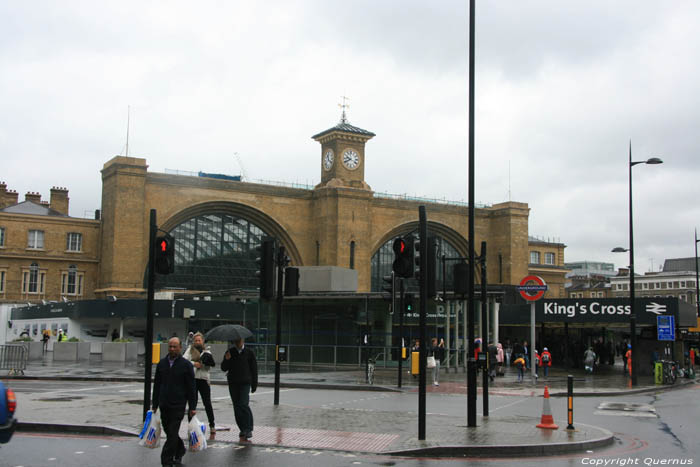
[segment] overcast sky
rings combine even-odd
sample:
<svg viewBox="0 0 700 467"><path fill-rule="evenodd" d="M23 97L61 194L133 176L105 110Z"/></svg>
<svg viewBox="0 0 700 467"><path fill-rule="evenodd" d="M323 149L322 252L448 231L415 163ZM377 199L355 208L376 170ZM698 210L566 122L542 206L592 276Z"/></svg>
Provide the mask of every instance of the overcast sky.
<svg viewBox="0 0 700 467"><path fill-rule="evenodd" d="M311 136L338 123L340 95L349 96L349 123L376 133L366 147L366 180L374 191L467 201L468 193L468 1L313 1L140 1L98 2L9 0L0 3L0 178L23 199L26 191L38 191L48 200L51 185L70 189L70 215L82 218L100 207L102 165L115 155L126 155L127 108L131 105L129 155L146 158L150 171L178 170L239 174L238 154L248 178L314 184L320 180L320 147ZM631 139L634 161L660 156L664 165L637 165L633 170L636 271L657 270L666 258L694 256L693 232L699 223L698 197L700 132L700 1L593 1L583 2L501 0L476 3L476 201L487 205L512 200L530 204L530 234L566 243L566 261L607 261L626 267L628 256L610 253L612 247L628 245L628 147Z"/></svg>

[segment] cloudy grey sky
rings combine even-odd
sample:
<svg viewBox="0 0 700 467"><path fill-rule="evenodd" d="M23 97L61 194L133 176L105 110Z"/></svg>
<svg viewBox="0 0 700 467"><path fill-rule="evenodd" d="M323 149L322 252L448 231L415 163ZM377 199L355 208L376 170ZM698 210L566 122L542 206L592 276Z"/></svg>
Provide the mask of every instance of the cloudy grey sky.
<svg viewBox="0 0 700 467"><path fill-rule="evenodd" d="M467 199L468 61L468 1L353 0L213 1L26 2L12 0L0 3L0 179L21 194L38 190L47 200L51 185L70 189L71 215L81 217L100 207L100 167L114 155L125 154L127 107L131 106L129 155L146 158L152 172L172 169L239 174L238 153L249 178L314 184L320 180L320 147L309 137L338 123L340 95L350 96L349 122L378 134L367 146L366 180L375 191L459 200ZM618 267L627 265L627 256L609 253L614 246L627 246L627 153L631 139L634 160L660 156L664 165L634 167L635 251L638 272L659 267L665 258L693 256L693 231L700 216L698 197L700 130L700 1L596 1L582 2L501 0L476 3L476 200L489 205L510 199L530 204L530 235L560 239L567 246L565 259L611 261Z"/></svg>

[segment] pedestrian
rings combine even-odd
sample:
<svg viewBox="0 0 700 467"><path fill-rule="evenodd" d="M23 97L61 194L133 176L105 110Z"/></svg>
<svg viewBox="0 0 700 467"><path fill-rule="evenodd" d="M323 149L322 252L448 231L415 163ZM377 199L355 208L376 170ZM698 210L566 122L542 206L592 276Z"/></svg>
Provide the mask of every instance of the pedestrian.
<svg viewBox="0 0 700 467"><path fill-rule="evenodd" d="M627 361L627 355L626 353L627 349L631 348L631 344L623 344L623 349L621 352L621 356L623 363L623 372L627 372L628 368Z"/></svg>
<svg viewBox="0 0 700 467"><path fill-rule="evenodd" d="M597 357L592 347L589 347L584 354L584 359L585 371L589 373L592 373L596 358Z"/></svg>
<svg viewBox="0 0 700 467"><path fill-rule="evenodd" d="M48 330L44 330L42 333L42 340L41 340L43 344L43 353L46 353L48 350L48 344L50 339L49 332Z"/></svg>
<svg viewBox="0 0 700 467"><path fill-rule="evenodd" d="M154 415L160 407L162 424L167 438L161 453L161 465L166 466L180 465L186 450L185 446L179 435L180 426L185 414L185 405L189 405L188 420L196 414L196 390L194 378L194 369L191 363L181 356L182 345L178 337L172 337L168 343L168 354L160 360L157 365L153 389L152 404Z"/></svg>
<svg viewBox="0 0 700 467"><path fill-rule="evenodd" d="M518 377L517 381L522 383L524 374L525 362L523 356L518 356L513 363L514 365L517 369L518 373Z"/></svg>
<svg viewBox="0 0 700 467"><path fill-rule="evenodd" d="M497 343L497 354L496 358L497 364L497 370L496 372L497 376L503 376L504 374L504 370L503 365L506 360L506 356L504 355L504 351L503 347L501 343Z"/></svg>
<svg viewBox="0 0 700 467"><path fill-rule="evenodd" d="M628 344L628 349L625 354L626 364L630 378L632 375L632 349L631 344Z"/></svg>
<svg viewBox="0 0 700 467"><path fill-rule="evenodd" d="M524 356L524 349L517 339L515 339L512 352L511 359L514 362L515 359L521 356Z"/></svg>
<svg viewBox="0 0 700 467"><path fill-rule="evenodd" d="M64 334L62 329L59 329L58 332L57 341L60 342L64 341L66 338L66 336Z"/></svg>
<svg viewBox="0 0 700 467"><path fill-rule="evenodd" d="M539 376L538 371L539 373L539 368L541 365L541 361L540 356L537 350L535 348L534 353L534 360L533 364L535 368L535 378L537 379Z"/></svg>
<svg viewBox="0 0 700 467"><path fill-rule="evenodd" d="M695 349L691 347L689 351L689 364L690 368L694 369L695 363L696 353Z"/></svg>
<svg viewBox="0 0 700 467"><path fill-rule="evenodd" d="M439 386L439 377L440 363L444 358L445 352L445 348L444 339L440 339L439 344L437 338L432 338L432 345L430 351L430 355L434 356L435 362L435 366L433 369L433 386Z"/></svg>
<svg viewBox="0 0 700 467"><path fill-rule="evenodd" d="M544 370L544 376L548 378L548 370L552 363L552 357L550 352L549 352L547 347L544 347L542 354L540 358L540 366L543 366Z"/></svg>
<svg viewBox="0 0 700 467"><path fill-rule="evenodd" d="M488 361L489 377L492 382L496 379L495 378L498 366L497 360L498 352L498 347L494 343L490 343L487 348L488 357Z"/></svg>
<svg viewBox="0 0 700 467"><path fill-rule="evenodd" d="M215 362L209 347L205 347L203 334L197 331L194 335L192 344L186 350L183 356L193 364L195 375L196 396L201 393L202 400L208 419L210 430L210 434L216 434L215 421L213 409L211 401L210 376L210 369L215 366Z"/></svg>
<svg viewBox="0 0 700 467"><path fill-rule="evenodd" d="M258 383L257 363L254 352L244 345L243 339L236 339L232 347L227 350L221 365L221 371L227 371L227 379L234 410L235 419L239 429L239 442L248 442L252 436L254 424L253 415L249 405L250 394L256 391Z"/></svg>
<svg viewBox="0 0 700 467"><path fill-rule="evenodd" d="M504 348L503 346L505 355L504 362L506 366L510 366L511 360L511 356L513 351L513 347L511 344L509 339L507 339Z"/></svg>
<svg viewBox="0 0 700 467"><path fill-rule="evenodd" d="M530 354L527 341L523 341L523 350L524 358L526 365L526 369L530 369L531 362L530 361Z"/></svg>
<svg viewBox="0 0 700 467"><path fill-rule="evenodd" d="M194 332L191 332L191 330L188 334L187 339L186 337L185 347L188 348L190 347L193 341L194 336Z"/></svg>

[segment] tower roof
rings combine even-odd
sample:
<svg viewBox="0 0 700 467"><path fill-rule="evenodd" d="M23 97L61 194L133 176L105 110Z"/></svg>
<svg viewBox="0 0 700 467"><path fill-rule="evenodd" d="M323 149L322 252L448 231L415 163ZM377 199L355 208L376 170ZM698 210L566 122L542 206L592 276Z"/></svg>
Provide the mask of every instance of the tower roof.
<svg viewBox="0 0 700 467"><path fill-rule="evenodd" d="M349 124L349 123L342 121L333 127L319 133L311 137L316 140L320 138L333 132L341 132L348 133L365 136L369 139L377 135L367 130L362 129Z"/></svg>

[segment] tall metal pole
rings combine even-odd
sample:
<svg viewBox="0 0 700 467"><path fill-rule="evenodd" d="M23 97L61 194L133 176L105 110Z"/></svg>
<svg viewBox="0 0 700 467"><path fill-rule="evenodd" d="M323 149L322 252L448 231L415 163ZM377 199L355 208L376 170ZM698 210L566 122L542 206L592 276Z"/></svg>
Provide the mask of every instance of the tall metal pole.
<svg viewBox="0 0 700 467"><path fill-rule="evenodd" d="M487 364L483 369L482 397L483 415L485 417L489 416L489 396L488 392L489 382L489 367L497 363L489 361L488 344L494 341L489 341L488 318L487 286L486 253L486 242L482 240L481 245L480 261L481 275L481 311L482 333L482 351L486 352L487 360Z"/></svg>
<svg viewBox="0 0 700 467"><path fill-rule="evenodd" d="M426 326L427 304L428 293L427 288L427 220L425 206L419 206L419 217L420 273L419 281L420 291L419 326L420 345L419 354L419 415L418 440L425 440L426 434L426 363L428 346L426 340Z"/></svg>
<svg viewBox="0 0 700 467"><path fill-rule="evenodd" d="M280 381L280 374L281 364L279 358L279 349L281 345L282 308L283 298L283 289L285 254L285 250L283 246L279 246L277 250L276 267L277 265L277 280L276 313L276 349L277 349L275 361L274 399L274 405L279 405Z"/></svg>
<svg viewBox="0 0 700 467"><path fill-rule="evenodd" d="M404 293L404 283L403 278L396 278L395 276L395 280L398 280L400 284L400 292L399 321L399 347L398 370L398 387L401 388L402 386L402 367L404 347L404 338L403 319L405 306Z"/></svg>
<svg viewBox="0 0 700 467"><path fill-rule="evenodd" d="M634 261L633 219L632 188L632 168L634 164L632 163L631 142L630 140L629 149L629 225L630 281L630 308L631 312L630 319L631 347L632 355L631 382L632 386L637 386L637 363L639 359L637 352L636 323L635 298L635 284Z"/></svg>
<svg viewBox="0 0 700 467"><path fill-rule="evenodd" d="M695 229L695 259L696 281L696 294L697 316L700 317L700 275L698 271L698 250L697 246L698 242L697 233L697 229Z"/></svg>
<svg viewBox="0 0 700 467"><path fill-rule="evenodd" d="M474 357L474 324L475 320L474 297L474 276L473 271L475 263L474 244L474 217L475 213L474 204L475 200L474 171L475 166L474 159L474 105L475 95L474 91L475 51L475 0L470 0L469 52L469 134L468 149L469 153L468 174L468 231L469 265L468 304L467 320L468 334L467 339L468 343L467 368L468 408L467 406L468 427L476 427L477 378L476 373L476 363Z"/></svg>
<svg viewBox="0 0 700 467"><path fill-rule="evenodd" d="M153 326L154 283L155 279L155 263L154 259L155 253L155 244L157 231L156 216L156 210L151 208L150 213L149 247L148 266L148 281L146 317L146 333L144 337L145 353L145 366L143 419L145 420L147 411L150 409L151 401L152 354Z"/></svg>

